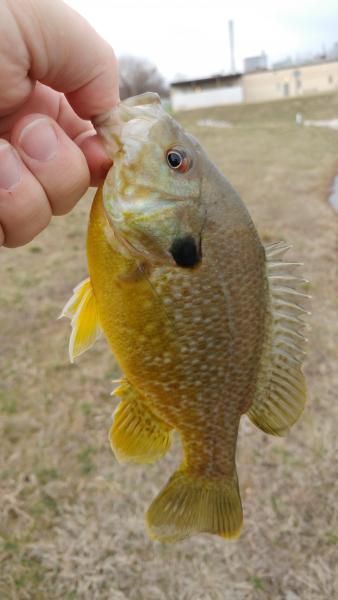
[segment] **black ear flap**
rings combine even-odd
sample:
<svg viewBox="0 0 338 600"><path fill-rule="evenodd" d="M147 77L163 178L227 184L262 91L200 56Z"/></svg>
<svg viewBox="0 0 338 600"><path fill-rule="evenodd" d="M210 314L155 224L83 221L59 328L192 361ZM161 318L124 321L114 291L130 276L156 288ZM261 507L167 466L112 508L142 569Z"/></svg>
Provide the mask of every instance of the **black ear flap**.
<svg viewBox="0 0 338 600"><path fill-rule="evenodd" d="M177 265L184 268L191 268L195 266L200 262L202 257L201 252L200 244L197 244L195 239L190 235L188 235L183 237L175 239L171 245L170 252L174 259Z"/></svg>

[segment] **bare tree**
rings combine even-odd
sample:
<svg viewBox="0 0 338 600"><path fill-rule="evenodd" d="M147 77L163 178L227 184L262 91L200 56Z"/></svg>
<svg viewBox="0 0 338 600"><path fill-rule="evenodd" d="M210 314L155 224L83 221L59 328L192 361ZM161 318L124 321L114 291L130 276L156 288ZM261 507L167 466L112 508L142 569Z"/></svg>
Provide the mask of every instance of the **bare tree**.
<svg viewBox="0 0 338 600"><path fill-rule="evenodd" d="M169 93L168 87L163 77L160 73L157 67L146 59L126 55L121 57L119 61L120 94L121 100L128 97L143 93L148 91L152 92L156 92L163 97L167 97Z"/></svg>

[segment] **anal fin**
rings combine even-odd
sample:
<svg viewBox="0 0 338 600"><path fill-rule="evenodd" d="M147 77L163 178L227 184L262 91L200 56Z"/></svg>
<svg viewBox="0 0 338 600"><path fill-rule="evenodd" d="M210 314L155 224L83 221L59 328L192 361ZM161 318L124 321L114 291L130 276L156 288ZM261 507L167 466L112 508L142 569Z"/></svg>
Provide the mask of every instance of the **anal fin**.
<svg viewBox="0 0 338 600"><path fill-rule="evenodd" d="M110 432L110 440L113 451L116 457L119 462L152 463L156 461L162 457L170 447L172 434L169 426L154 415L147 406L138 391L133 388L128 382L123 381L121 385L113 394L122 398L114 414L114 420Z"/></svg>

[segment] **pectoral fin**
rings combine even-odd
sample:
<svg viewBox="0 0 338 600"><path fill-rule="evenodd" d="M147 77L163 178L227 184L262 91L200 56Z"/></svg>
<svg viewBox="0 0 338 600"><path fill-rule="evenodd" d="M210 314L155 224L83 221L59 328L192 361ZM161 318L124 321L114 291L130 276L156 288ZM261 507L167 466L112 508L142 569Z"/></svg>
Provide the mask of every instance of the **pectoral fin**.
<svg viewBox="0 0 338 600"><path fill-rule="evenodd" d="M101 332L95 296L89 278L87 278L76 287L72 296L63 309L60 318L64 316L71 319L72 331L69 344L69 351L70 361L73 362L76 357L83 353L94 344Z"/></svg>
<svg viewBox="0 0 338 600"><path fill-rule="evenodd" d="M130 386L128 382L123 381L121 385L113 394L122 398L115 412L113 424L110 433L110 440L112 448L116 457L119 462L152 463L161 458L169 448L171 443L171 428L155 416L146 405L139 392Z"/></svg>

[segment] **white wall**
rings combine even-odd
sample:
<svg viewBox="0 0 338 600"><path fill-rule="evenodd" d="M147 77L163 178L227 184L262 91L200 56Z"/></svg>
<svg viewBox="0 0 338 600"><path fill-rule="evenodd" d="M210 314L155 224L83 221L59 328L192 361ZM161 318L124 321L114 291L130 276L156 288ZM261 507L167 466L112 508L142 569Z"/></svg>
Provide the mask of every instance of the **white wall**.
<svg viewBox="0 0 338 600"><path fill-rule="evenodd" d="M189 91L185 92L174 88L171 89L171 101L172 109L175 111L221 105L239 103L243 101L243 91L241 86L226 87L225 86L214 89L197 91Z"/></svg>

